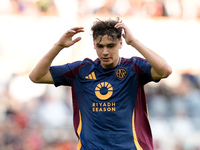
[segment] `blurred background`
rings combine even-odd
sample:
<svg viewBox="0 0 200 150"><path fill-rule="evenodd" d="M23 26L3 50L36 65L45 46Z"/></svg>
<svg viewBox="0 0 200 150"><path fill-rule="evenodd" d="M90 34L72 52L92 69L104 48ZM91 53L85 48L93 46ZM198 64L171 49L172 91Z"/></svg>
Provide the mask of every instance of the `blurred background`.
<svg viewBox="0 0 200 150"><path fill-rule="evenodd" d="M73 130L72 115L71 91L69 87L61 87L55 88L53 85L35 84L30 81L28 77L29 73L40 59L67 30L76 26L85 26L85 32L80 34L83 40L68 49L64 49L54 60L53 65L58 65L77 60L81 60L86 57L93 59L97 58L93 45L90 27L97 18L104 20L104 19L120 17L123 21L131 30L134 36L147 46L163 57L173 67L173 72L170 77L158 83L150 83L145 86L151 126L154 139L154 144L155 150L200 150L200 62L199 58L200 42L200 0L90 0L0 0L0 110L0 150L76 150L77 139ZM124 43L124 47L120 51L121 57L141 56L136 50L128 46Z"/></svg>

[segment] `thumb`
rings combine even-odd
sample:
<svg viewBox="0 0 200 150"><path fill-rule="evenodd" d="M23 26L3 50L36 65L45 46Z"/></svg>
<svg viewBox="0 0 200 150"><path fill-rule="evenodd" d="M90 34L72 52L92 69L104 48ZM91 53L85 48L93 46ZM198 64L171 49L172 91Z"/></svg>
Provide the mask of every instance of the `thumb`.
<svg viewBox="0 0 200 150"><path fill-rule="evenodd" d="M71 42L74 44L82 39L80 38L82 37L78 37L76 38Z"/></svg>
<svg viewBox="0 0 200 150"><path fill-rule="evenodd" d="M122 34L122 35L125 40L125 33Z"/></svg>

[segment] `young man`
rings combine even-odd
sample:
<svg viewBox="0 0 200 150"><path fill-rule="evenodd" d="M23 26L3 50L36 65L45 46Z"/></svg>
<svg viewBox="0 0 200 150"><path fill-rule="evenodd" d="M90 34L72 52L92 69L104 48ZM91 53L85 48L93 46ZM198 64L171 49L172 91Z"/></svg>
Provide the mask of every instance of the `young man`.
<svg viewBox="0 0 200 150"><path fill-rule="evenodd" d="M168 77L172 72L171 68L164 59L138 41L131 33L125 24L118 20L110 20L103 21L97 20L92 27L94 47L99 58L94 61L87 58L82 61L78 61L73 63L59 66L50 66L53 60L63 48L69 47L82 39L78 37L73 40L72 37L76 34L84 31L83 27L76 27L67 31L45 56L41 60L32 71L29 78L36 83L46 83L55 84L55 86L63 85L72 87L74 118L74 128L79 140L77 148L79 150L153 150L153 143L151 131L148 119L148 114L143 86L150 81L159 81L160 79ZM125 40L127 44L133 47L145 57L145 59L134 57L127 59L119 57L119 50L122 46L122 36ZM124 34L122 35L122 28L124 30Z"/></svg>

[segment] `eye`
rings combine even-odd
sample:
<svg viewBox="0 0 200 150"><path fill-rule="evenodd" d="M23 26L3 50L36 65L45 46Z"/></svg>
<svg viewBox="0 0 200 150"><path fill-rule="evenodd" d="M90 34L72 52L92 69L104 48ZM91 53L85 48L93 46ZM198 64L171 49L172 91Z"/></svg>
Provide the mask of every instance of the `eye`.
<svg viewBox="0 0 200 150"><path fill-rule="evenodd" d="M95 45L99 48L103 48L103 45L99 44Z"/></svg>
<svg viewBox="0 0 200 150"><path fill-rule="evenodd" d="M112 48L116 45L112 44L108 44L107 46L108 48Z"/></svg>

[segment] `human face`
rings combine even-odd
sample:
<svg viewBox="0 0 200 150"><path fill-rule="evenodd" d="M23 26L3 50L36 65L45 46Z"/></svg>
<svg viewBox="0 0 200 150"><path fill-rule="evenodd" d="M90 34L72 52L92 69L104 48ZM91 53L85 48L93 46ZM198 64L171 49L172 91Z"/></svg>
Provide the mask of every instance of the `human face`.
<svg viewBox="0 0 200 150"><path fill-rule="evenodd" d="M115 39L115 40L110 37L106 35L105 34L102 38L102 40L100 36L95 40L94 41L94 49L96 50L98 57L101 62L102 67L105 69L107 69L115 67L117 65L119 58L119 50L122 46L122 38L121 40Z"/></svg>

